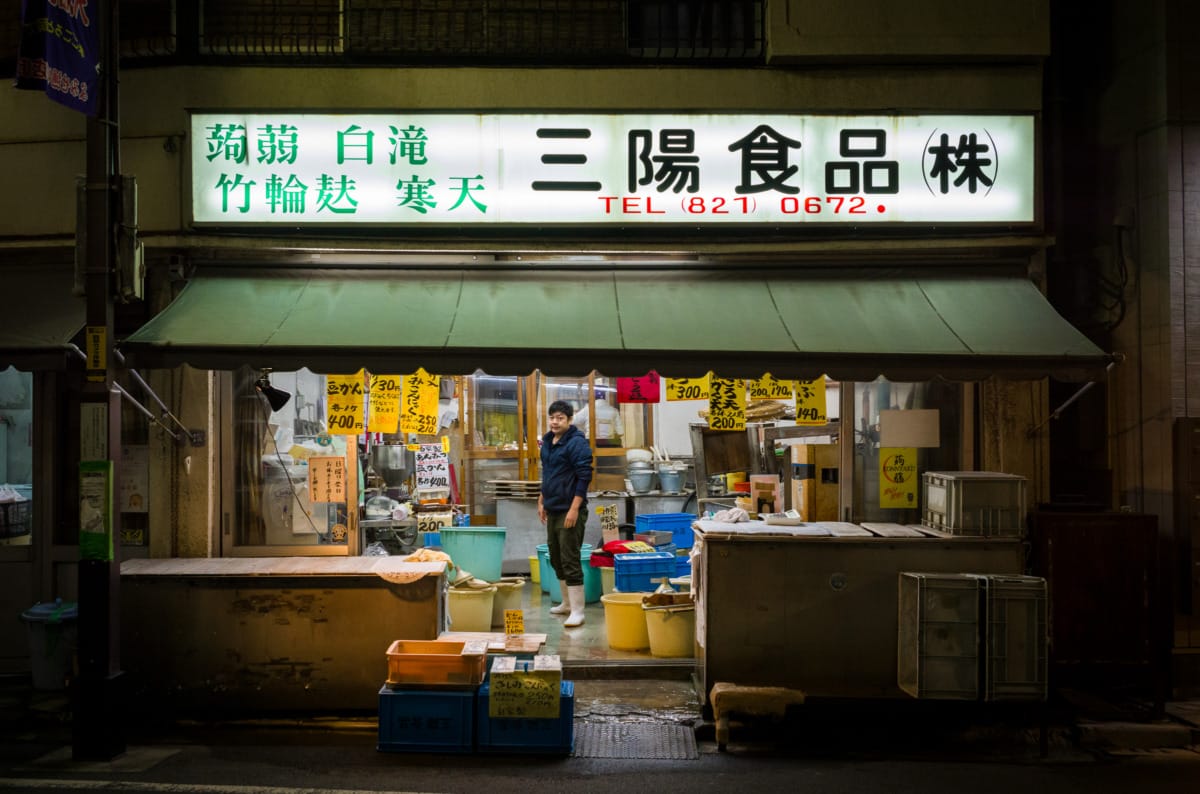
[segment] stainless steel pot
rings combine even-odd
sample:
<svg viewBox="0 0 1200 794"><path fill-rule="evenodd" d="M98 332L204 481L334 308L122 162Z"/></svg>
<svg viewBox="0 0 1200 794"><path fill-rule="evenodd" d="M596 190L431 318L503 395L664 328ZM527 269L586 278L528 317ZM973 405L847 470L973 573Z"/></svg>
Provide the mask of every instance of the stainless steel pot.
<svg viewBox="0 0 1200 794"><path fill-rule="evenodd" d="M415 453L403 445L378 445L371 448L370 463L371 467L384 481L389 486L397 486L401 484L411 476L415 468Z"/></svg>

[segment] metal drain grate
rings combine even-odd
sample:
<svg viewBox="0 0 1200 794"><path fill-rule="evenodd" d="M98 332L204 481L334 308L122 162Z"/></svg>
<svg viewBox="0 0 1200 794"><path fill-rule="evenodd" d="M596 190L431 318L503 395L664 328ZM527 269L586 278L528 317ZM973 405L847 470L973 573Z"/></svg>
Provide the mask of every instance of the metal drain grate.
<svg viewBox="0 0 1200 794"><path fill-rule="evenodd" d="M602 723L576 722L574 728L575 733L574 756L584 758L652 759L675 760L697 760L699 756L694 733L690 726L665 723Z"/></svg>

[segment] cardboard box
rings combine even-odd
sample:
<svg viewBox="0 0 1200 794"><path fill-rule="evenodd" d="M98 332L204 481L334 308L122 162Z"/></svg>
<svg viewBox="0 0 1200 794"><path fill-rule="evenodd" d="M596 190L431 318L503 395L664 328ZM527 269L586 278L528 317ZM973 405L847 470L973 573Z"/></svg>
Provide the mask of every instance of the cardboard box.
<svg viewBox="0 0 1200 794"><path fill-rule="evenodd" d="M494 659L489 677L490 693L488 713L491 718L525 718L556 719L560 712L560 692L562 681L562 666L560 657L556 655L537 655L530 661L520 660L513 656L504 656Z"/></svg>
<svg viewBox="0 0 1200 794"><path fill-rule="evenodd" d="M792 455L792 487L790 497L790 508L799 512L804 521L837 521L839 501L839 453L837 444L797 444L790 447Z"/></svg>

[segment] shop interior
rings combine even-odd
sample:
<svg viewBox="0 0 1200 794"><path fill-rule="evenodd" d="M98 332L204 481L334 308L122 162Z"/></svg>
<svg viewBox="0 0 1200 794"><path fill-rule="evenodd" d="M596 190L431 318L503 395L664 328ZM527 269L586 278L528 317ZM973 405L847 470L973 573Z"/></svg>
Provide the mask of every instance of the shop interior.
<svg viewBox="0 0 1200 794"><path fill-rule="evenodd" d="M917 508L879 508L878 478L862 474L878 470L880 415L905 409L934 413L939 445L919 450L920 468L960 468L962 386L941 382L844 384L823 379L824 405L818 421L796 421L796 399L747 399L745 430L714 430L707 425L708 399L669 399L665 390L629 399L628 384L596 372L577 378L477 374L437 378L436 430L428 434L372 431L370 400L364 402L365 432L356 436L330 433L330 378L307 370L279 372L245 370L235 375L234 447L238 459L235 501L240 510L233 555L278 554L421 555L422 550L444 551L466 530L488 542L470 554L492 554L497 567L468 573L495 586L508 608L521 608L525 633L546 635L545 652L559 654L566 661L662 662L646 649L622 650L609 642L603 596L619 589L612 568L584 566L588 597L584 626L567 630L549 610L559 599L555 580L543 581L545 532L536 512L540 437L547 432L546 406L560 398L575 406L574 424L587 434L594 453L595 474L590 487L584 554L606 550L606 543L642 539L638 517L687 514L703 516L741 505L752 513L797 511L805 522L849 520L920 524ZM320 457L343 457L348 471L358 470L342 502L323 502L310 497L309 463ZM682 594L690 590L688 548L662 545L677 557L671 575L653 579ZM774 480L771 504L751 504L745 481L750 477ZM840 475L843 427L853 436L851 481ZM488 626L454 626L456 588L450 588L450 630L487 631ZM493 595L493 632L502 631L500 598ZM423 458L431 447L444 453L438 466ZM371 392L371 374L358 374L365 395ZM843 493L849 494L850 513L840 514Z"/></svg>

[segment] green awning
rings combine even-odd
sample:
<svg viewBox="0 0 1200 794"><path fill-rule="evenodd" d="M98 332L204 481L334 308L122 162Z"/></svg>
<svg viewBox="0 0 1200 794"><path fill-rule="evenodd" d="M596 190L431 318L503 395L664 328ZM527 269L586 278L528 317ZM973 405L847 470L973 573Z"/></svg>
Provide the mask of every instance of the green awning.
<svg viewBox="0 0 1200 794"><path fill-rule="evenodd" d="M1110 358L1055 312L1033 283L1019 276L851 270L840 272L633 269L573 270L531 267L525 270L428 270L216 271L193 278L173 303L119 346L134 367L170 367L185 363L205 369L265 368L338 373L358 371L407 373L420 367L437 374L466 374L479 370L498 375L527 374L535 369L551 375L582 376L593 369L610 376L643 374L651 369L671 377L698 376L710 371L728 377L813 378L823 373L839 380L871 380L882 374L896 382L933 379L974 380L992 376L1084 380L1099 377Z"/></svg>
<svg viewBox="0 0 1200 794"><path fill-rule="evenodd" d="M77 355L70 345L71 339L84 327L86 315L85 298L72 294L74 283L73 266L5 266L0 273L0 283L4 287L5 303L0 315L0 371L12 366L25 371L65 368L69 358Z"/></svg>

